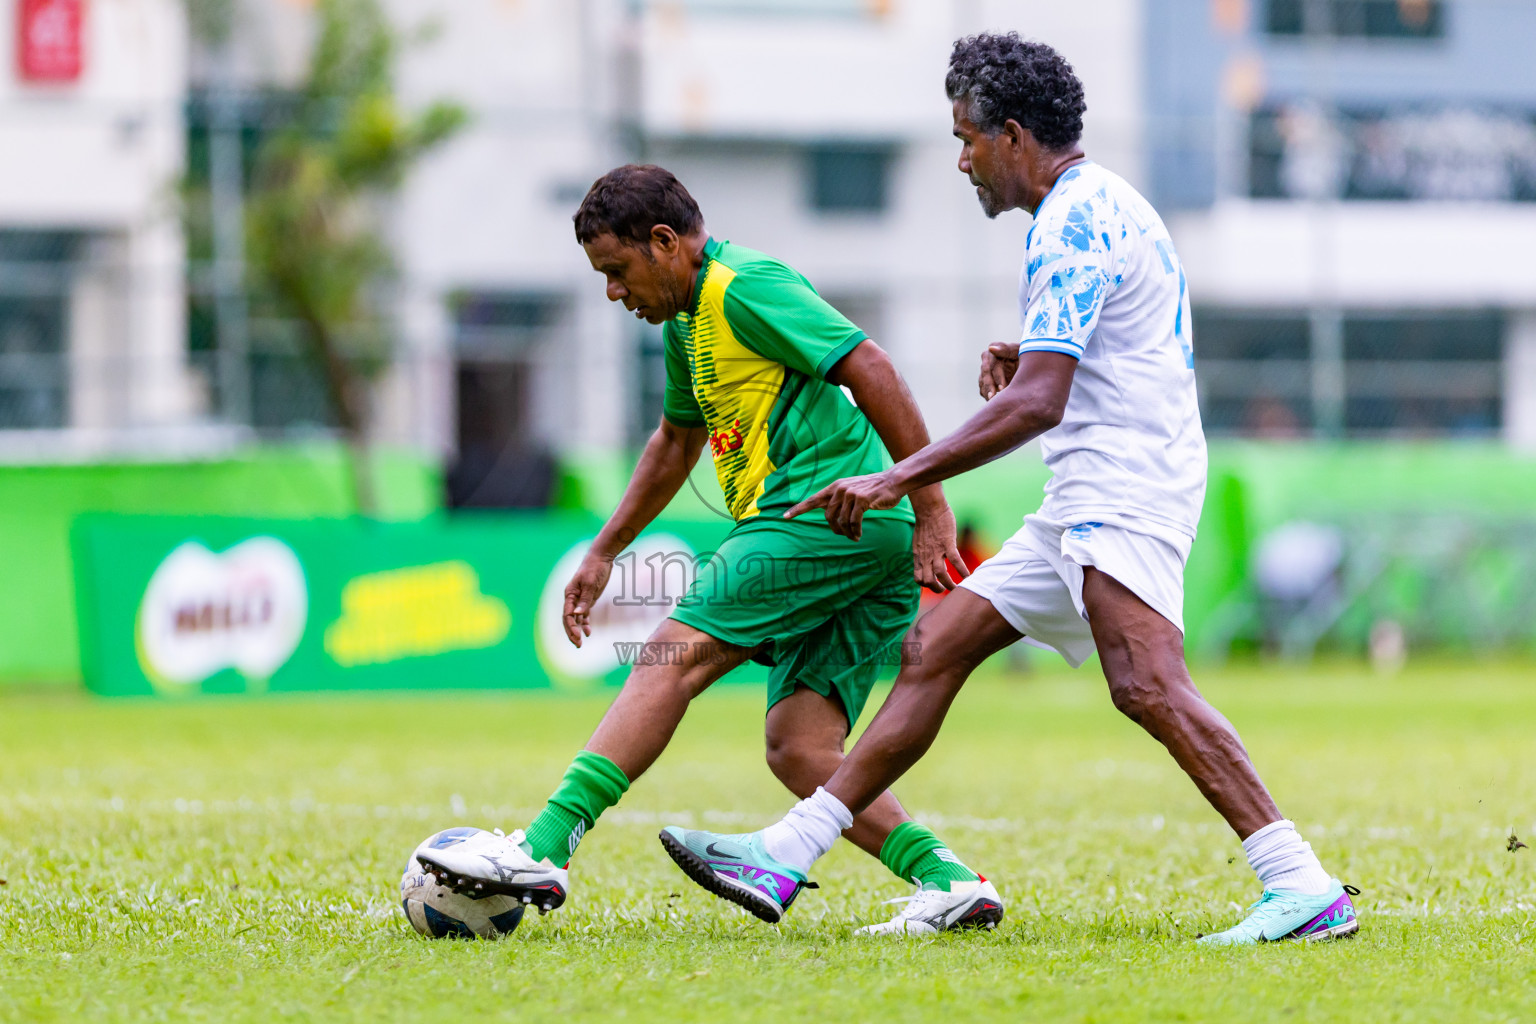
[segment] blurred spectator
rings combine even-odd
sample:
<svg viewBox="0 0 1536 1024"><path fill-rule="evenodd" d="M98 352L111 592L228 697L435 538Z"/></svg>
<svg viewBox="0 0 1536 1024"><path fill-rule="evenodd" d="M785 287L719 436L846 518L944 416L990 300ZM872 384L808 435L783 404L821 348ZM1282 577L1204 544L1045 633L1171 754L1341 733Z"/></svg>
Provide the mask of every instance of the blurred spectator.
<svg viewBox="0 0 1536 1024"><path fill-rule="evenodd" d="M1269 396L1259 396L1249 402L1245 413L1245 429L1255 436L1265 438L1294 438L1302 435L1301 423L1291 406L1282 400Z"/></svg>
<svg viewBox="0 0 1536 1024"><path fill-rule="evenodd" d="M1292 521L1281 525L1267 534L1260 542L1253 560L1253 582L1260 598L1264 627L1264 642L1267 650L1284 653L1285 637L1296 621L1304 617L1313 617L1336 606L1342 595L1342 570L1345 552L1344 536L1337 527L1312 522Z"/></svg>

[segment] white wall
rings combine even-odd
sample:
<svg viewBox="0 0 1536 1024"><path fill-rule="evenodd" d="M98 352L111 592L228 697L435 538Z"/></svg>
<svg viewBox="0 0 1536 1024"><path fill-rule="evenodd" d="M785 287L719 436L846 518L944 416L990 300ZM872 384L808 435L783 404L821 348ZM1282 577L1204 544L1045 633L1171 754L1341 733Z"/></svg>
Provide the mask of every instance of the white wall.
<svg viewBox="0 0 1536 1024"><path fill-rule="evenodd" d="M186 46L183 6L179 0L95 0L86 7L83 74L77 83L37 84L20 81L12 63L16 18L9 8L0 20L0 48L8 62L0 80L0 194L0 224L118 228L139 223L164 208L181 166L183 143L182 102L185 90Z"/></svg>
<svg viewBox="0 0 1536 1024"><path fill-rule="evenodd" d="M454 289L470 288L568 295L574 304L570 349L542 360L534 390L557 401L543 402L537 429L563 449L607 449L626 441L629 354L623 320L608 312L600 283L573 237L570 217L590 182L620 158L612 149L610 121L603 114L619 20L615 4L558 0L460 0L450 7L424 0L390 0L391 16L403 28L432 21L436 29L430 41L403 49L397 78L402 102L418 107L439 99L461 103L471 115L466 130L424 160L405 185L393 218L397 252L404 274L407 334L434 399L416 408L411 440L441 452L453 446L452 386L440 376L451 372L450 319L427 310Z"/></svg>
<svg viewBox="0 0 1536 1024"><path fill-rule="evenodd" d="M880 294L884 303L881 344L891 351L936 433L953 429L981 404L975 388L979 354L989 342L1017 338L1016 292L1029 216L1016 212L988 222L956 165L958 150L943 82L952 41L961 33L1014 30L1059 48L1083 78L1089 106L1083 143L1091 156L1136 181L1144 174L1140 125L1141 26L1139 0L1106 0L1088 20L1077 6L1027 0L1004 3L896 0L883 18L687 15L682 5L658 5L642 20L640 116L652 139L649 156L674 170L700 201L712 232L785 259L827 294ZM828 138L881 140L897 144L888 211L877 217L820 214L808 208L801 142Z"/></svg>
<svg viewBox="0 0 1536 1024"><path fill-rule="evenodd" d="M394 212L393 231L403 274L399 298L410 353L381 391L387 436L445 452L453 443L451 323L442 308L444 295L461 288L558 293L574 303L568 349L542 359L538 392L560 400L541 404L542 430L564 450L607 449L623 444L639 390L633 359L634 322L608 302L572 235L570 217L590 181L632 155L632 127L645 137L644 157L671 167L695 193L715 234L767 251L800 268L825 293L877 297L881 338L911 381L935 430L948 430L974 410L976 361L986 343L1018 335L1015 294L1028 217L1016 213L989 223L959 172L943 80L950 44L960 32L1012 28L1060 47L1084 78L1090 104L1085 142L1094 157L1138 181L1142 174L1139 104L1141 0L1102 0L1090 22L1072 5L1039 1L889 0L884 17L775 16L689 13L686 3L643 4L637 16L628 0L386 0L392 19L405 30L433 23L430 41L403 47L397 81L409 107L449 98L470 110L469 128L423 161L407 182ZM807 205L803 144L832 138L878 140L896 145L889 210L877 217L818 214ZM291 49L302 36L288 28L263 37ZM296 63L279 52L264 59L274 67Z"/></svg>
<svg viewBox="0 0 1536 1024"><path fill-rule="evenodd" d="M86 265L71 301L72 426L89 429L157 427L183 422L189 413L189 383L185 375L185 303L182 276L183 245L175 196L184 161L183 101L185 92L187 47L184 8L180 0L95 0L86 7L83 72L78 82L53 84L24 83L10 67L0 80L0 228L67 229L90 233ZM14 54L16 19L9 11L0 21L0 52Z"/></svg>
<svg viewBox="0 0 1536 1024"><path fill-rule="evenodd" d="M1226 200L1207 211L1171 216L1169 226L1189 275L1195 301L1240 305L1309 305L1337 303L1349 306L1406 308L1474 306L1536 307L1536 210L1532 204L1349 202L1310 204L1306 202Z"/></svg>

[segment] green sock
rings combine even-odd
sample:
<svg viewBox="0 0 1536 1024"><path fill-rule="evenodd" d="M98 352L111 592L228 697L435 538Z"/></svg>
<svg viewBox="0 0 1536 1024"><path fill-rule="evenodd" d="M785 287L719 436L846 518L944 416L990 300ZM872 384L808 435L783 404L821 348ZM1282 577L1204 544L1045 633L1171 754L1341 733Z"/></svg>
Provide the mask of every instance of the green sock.
<svg viewBox="0 0 1536 1024"><path fill-rule="evenodd" d="M548 859L555 865L565 865L584 836L604 811L619 801L631 783L622 770L606 757L583 749L575 758L544 809L526 829L524 847L534 860Z"/></svg>
<svg viewBox="0 0 1536 1024"><path fill-rule="evenodd" d="M880 861L899 877L908 882L917 881L925 888L934 887L949 890L951 882L960 881L977 881L980 877L967 867L926 827L913 821L907 821L897 826L884 841L880 853Z"/></svg>

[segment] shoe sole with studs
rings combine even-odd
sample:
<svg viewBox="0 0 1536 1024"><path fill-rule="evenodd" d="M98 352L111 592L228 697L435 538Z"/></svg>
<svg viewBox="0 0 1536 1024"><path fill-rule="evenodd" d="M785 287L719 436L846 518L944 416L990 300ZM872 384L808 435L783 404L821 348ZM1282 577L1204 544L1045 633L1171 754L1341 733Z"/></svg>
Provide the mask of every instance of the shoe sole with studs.
<svg viewBox="0 0 1536 1024"><path fill-rule="evenodd" d="M777 924L783 918L783 909L776 903L742 883L718 874L705 860L664 830L658 836L667 853L689 878L712 894L736 904L766 923Z"/></svg>
<svg viewBox="0 0 1536 1024"><path fill-rule="evenodd" d="M417 857L427 872L440 885L447 887L457 894L477 898L494 895L507 896L533 907L543 914L562 906L568 895L557 883L549 882L528 884L477 878L460 874L433 860L429 855L418 852Z"/></svg>

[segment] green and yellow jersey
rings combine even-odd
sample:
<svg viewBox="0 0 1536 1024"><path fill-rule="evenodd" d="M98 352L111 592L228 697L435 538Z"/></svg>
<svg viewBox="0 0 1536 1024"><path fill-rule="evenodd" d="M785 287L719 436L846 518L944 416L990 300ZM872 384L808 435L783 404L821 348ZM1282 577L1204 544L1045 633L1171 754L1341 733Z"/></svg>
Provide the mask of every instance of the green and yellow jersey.
<svg viewBox="0 0 1536 1024"><path fill-rule="evenodd" d="M892 464L872 425L840 388L824 379L833 366L867 336L820 297L803 275L758 251L708 239L690 307L663 326L666 373L664 416L676 426L707 427L716 470L729 511L738 523L764 513L779 513L840 478L878 472ZM914 520L905 498L895 509L867 512L866 516Z"/></svg>

